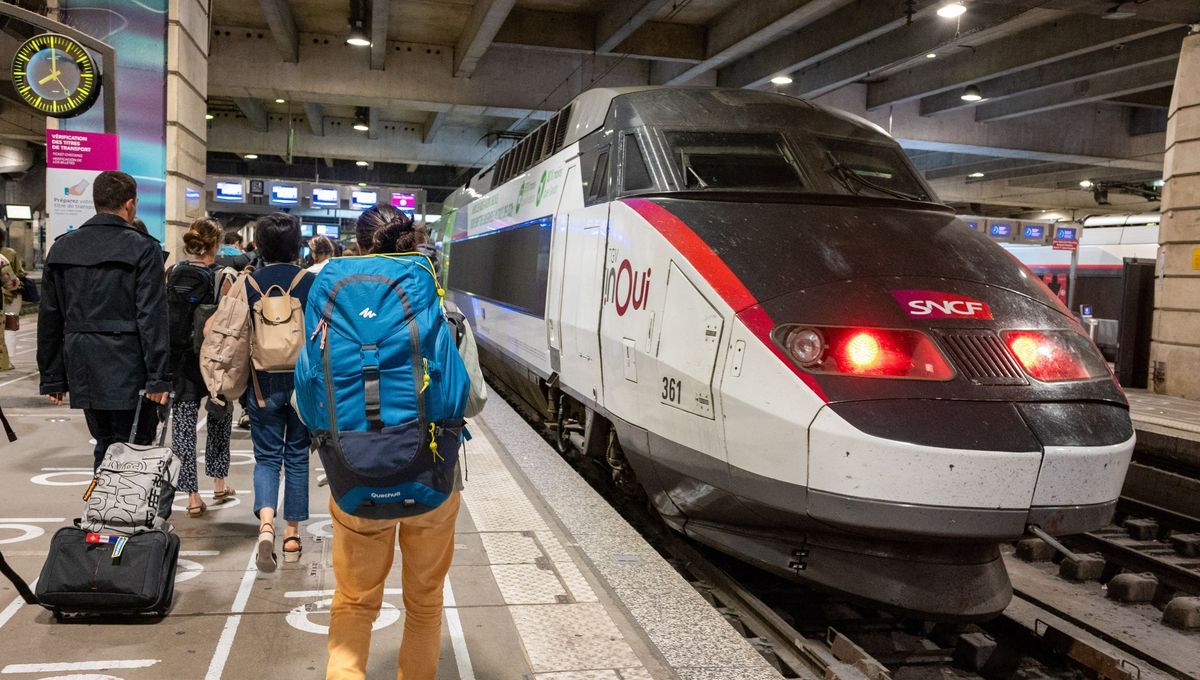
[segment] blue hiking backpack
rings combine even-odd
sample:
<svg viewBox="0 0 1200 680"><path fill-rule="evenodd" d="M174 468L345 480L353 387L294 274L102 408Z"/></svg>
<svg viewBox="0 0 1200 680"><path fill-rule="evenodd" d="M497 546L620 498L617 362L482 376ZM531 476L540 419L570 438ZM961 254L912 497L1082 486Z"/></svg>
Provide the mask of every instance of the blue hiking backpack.
<svg viewBox="0 0 1200 680"><path fill-rule="evenodd" d="M334 258L322 269L310 289L305 320L310 333L295 368L297 405L302 419L308 425L325 470L334 500L345 513L365 518L386 519L420 514L436 508L452 493L470 383L442 305L443 292L437 282L432 262L422 254Z"/></svg>

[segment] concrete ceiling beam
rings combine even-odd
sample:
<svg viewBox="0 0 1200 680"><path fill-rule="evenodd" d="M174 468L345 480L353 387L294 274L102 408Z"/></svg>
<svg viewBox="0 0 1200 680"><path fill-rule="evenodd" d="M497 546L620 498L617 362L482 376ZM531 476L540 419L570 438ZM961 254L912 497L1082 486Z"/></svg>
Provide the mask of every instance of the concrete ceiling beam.
<svg viewBox="0 0 1200 680"><path fill-rule="evenodd" d="M298 43L299 35L290 6L286 0L260 0L260 5L272 35L284 61L294 63L299 60L299 47Z"/></svg>
<svg viewBox="0 0 1200 680"><path fill-rule="evenodd" d="M955 54L941 54L934 60L892 75L884 81L872 84L868 91L867 108L872 109L949 90L956 90L968 84L1002 76L1172 30L1174 26L1138 21L1114 21L1084 16L1070 16Z"/></svg>
<svg viewBox="0 0 1200 680"><path fill-rule="evenodd" d="M444 124L447 114L442 112L433 112L428 115L423 130L423 143L428 144L432 143L435 137Z"/></svg>
<svg viewBox="0 0 1200 680"><path fill-rule="evenodd" d="M1057 14L1038 10L1029 11L991 6L975 8L957 21L949 21L935 14L929 13L917 19L913 25L899 28L842 52L793 74L793 83L779 88L784 92L801 97L815 97L894 66L910 61L944 45L972 40L986 40L998 33L1012 30L1009 22L1051 20Z"/></svg>
<svg viewBox="0 0 1200 680"><path fill-rule="evenodd" d="M985 102L976 107L976 120L983 122L1005 120L1104 100L1129 94L1160 88L1174 83L1177 67L1176 61L1153 63L1080 81L1058 85L1015 96L993 103Z"/></svg>
<svg viewBox="0 0 1200 680"><path fill-rule="evenodd" d="M1136 11L1136 19L1165 23L1184 24L1195 23L1200 17L1195 0L1157 0L1153 2L1139 1L1135 3L1119 3L1114 0L1098 2L1094 0L973 0L973 3L998 4L1031 8L1041 7L1060 10L1078 14L1085 14L1099 17L1105 14L1117 4L1127 4L1123 9ZM1135 19L1125 19L1114 23L1128 22Z"/></svg>
<svg viewBox="0 0 1200 680"><path fill-rule="evenodd" d="M368 108L368 131L367 135L368 139L373 140L378 139L381 131L382 122L381 117L381 109L377 106L373 106Z"/></svg>
<svg viewBox="0 0 1200 680"><path fill-rule="evenodd" d="M514 7L494 39L492 44L535 50L593 54L597 52L596 34L597 18L589 15ZM703 58L705 30L704 26L648 21L615 48L617 53L636 59L688 63L695 64Z"/></svg>
<svg viewBox="0 0 1200 680"><path fill-rule="evenodd" d="M479 62L492 44L494 38L504 23L516 0L476 0L466 25L454 51L454 64L453 75L457 78L471 78Z"/></svg>
<svg viewBox="0 0 1200 680"><path fill-rule="evenodd" d="M1017 178L1007 179L1008 185L1053 189L1078 189L1080 181L1152 181L1161 178L1161 170L1155 172L1122 168L1092 167L1076 167L1072 169L1055 172L1033 173Z"/></svg>
<svg viewBox="0 0 1200 680"><path fill-rule="evenodd" d="M595 50L600 53L612 53L622 43L671 2L671 0L610 0L607 7L597 18L595 26Z"/></svg>
<svg viewBox="0 0 1200 680"><path fill-rule="evenodd" d="M1075 82L1148 64L1167 61L1177 61L1182 41L1188 29L1177 29L1172 31L1117 45L1101 45L1100 49L1005 75L972 82L978 86L988 101L997 101L1016 95L1065 83ZM973 105L960 99L961 90L957 88L921 98L921 115L930 115ZM1015 53L1023 53L1023 45L1011 44ZM873 86L868 88L868 107L874 90Z"/></svg>
<svg viewBox="0 0 1200 680"><path fill-rule="evenodd" d="M703 60L691 68L674 73L667 80L655 81L656 84L679 85L691 82L700 76L744 57L839 10L848 19L858 12L877 14L884 3L872 3L867 7L847 7L853 0L742 0L721 14L707 29Z"/></svg>
<svg viewBox="0 0 1200 680"><path fill-rule="evenodd" d="M981 182L967 183L948 179L931 183L936 194L943 202L964 203L980 203L1044 209L1072 209L1084 211L1099 212L1106 210L1120 210L1141 211L1153 209L1157 204L1149 203L1142 199L1113 192L1109 196L1112 205L1103 210L1097 205L1091 192L1076 189L1050 189L1008 186L1005 182Z"/></svg>
<svg viewBox="0 0 1200 680"><path fill-rule="evenodd" d="M1049 165L1044 161L1021 158L994 158L986 161L947 166L925 171L925 178L931 181L949 178L964 178L973 173L978 172L983 172L988 180L995 179L998 173L1015 171L1026 172Z"/></svg>
<svg viewBox="0 0 1200 680"><path fill-rule="evenodd" d="M320 136L324 134L324 117L322 108L320 104L307 101L304 105L305 114L313 135Z"/></svg>
<svg viewBox="0 0 1200 680"><path fill-rule="evenodd" d="M260 99L251 97L234 97L234 103L245 117L253 129L260 131L266 131L268 127L267 113L265 107Z"/></svg>
<svg viewBox="0 0 1200 680"><path fill-rule="evenodd" d="M370 32L372 43L370 49L370 68L374 70L384 70L387 52L387 40L390 17L391 0L371 0Z"/></svg>
<svg viewBox="0 0 1200 680"><path fill-rule="evenodd" d="M496 46L478 63L474 80L453 77L453 56L446 47L399 43L404 52L404 67L379 71L364 69L362 52L345 49L341 42L325 44L324 37L305 33L301 41L301 64L263 61L255 42L214 35L209 65L209 97L274 99L278 92L286 92L290 100L334 106L374 106L425 112L450 111L470 115L516 118L528 116L544 121L581 91L594 86L648 83L649 62L591 55L541 53ZM561 84L548 98L548 83ZM606 76L593 84L598 75Z"/></svg>

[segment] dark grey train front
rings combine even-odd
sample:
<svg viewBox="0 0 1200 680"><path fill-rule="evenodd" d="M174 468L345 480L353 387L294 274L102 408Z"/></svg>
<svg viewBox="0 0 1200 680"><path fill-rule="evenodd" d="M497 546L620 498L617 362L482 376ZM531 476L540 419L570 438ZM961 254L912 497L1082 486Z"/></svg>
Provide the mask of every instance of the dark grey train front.
<svg viewBox="0 0 1200 680"><path fill-rule="evenodd" d="M873 124L785 96L712 87L588 91L450 200L450 289L478 327L488 371L559 429L561 442L605 461L624 480L632 471L668 524L690 536L767 569L892 608L944 619L984 619L1004 609L1012 594L997 544L1021 537L1030 523L1056 535L1099 528L1111 518L1134 444L1127 404L1103 359L1070 314L1026 268L940 205L893 140Z"/></svg>

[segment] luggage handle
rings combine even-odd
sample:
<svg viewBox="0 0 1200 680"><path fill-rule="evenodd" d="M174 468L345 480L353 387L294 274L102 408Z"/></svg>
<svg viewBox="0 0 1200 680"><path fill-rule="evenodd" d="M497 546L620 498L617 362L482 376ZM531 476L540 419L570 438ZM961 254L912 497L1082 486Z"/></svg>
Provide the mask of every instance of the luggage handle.
<svg viewBox="0 0 1200 680"><path fill-rule="evenodd" d="M171 407L175 395L172 390L169 394L167 403L163 407L166 411L166 417L157 445L162 448L165 444L167 433L170 427L172 419L172 411ZM135 409L135 414L128 442L132 443L135 441L142 408L142 401L146 396L146 389L141 389L138 393L139 400L138 405Z"/></svg>

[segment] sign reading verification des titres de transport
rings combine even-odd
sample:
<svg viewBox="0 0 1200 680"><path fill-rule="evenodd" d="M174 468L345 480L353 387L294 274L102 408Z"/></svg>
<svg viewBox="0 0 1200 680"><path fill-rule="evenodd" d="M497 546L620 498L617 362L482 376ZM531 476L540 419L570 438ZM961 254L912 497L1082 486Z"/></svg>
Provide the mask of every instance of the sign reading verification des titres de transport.
<svg viewBox="0 0 1200 680"><path fill-rule="evenodd" d="M104 171L118 169L119 161L118 135L64 130L46 130L47 145L46 200L48 216L46 224L47 243L52 244L54 239L80 226L95 214L92 197L92 185L97 175Z"/></svg>

